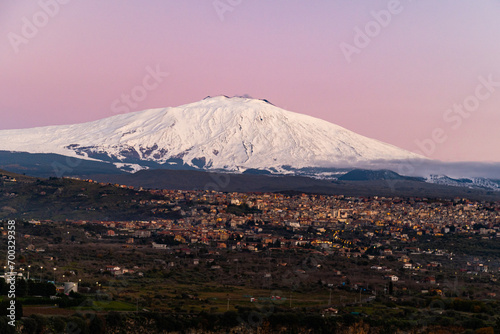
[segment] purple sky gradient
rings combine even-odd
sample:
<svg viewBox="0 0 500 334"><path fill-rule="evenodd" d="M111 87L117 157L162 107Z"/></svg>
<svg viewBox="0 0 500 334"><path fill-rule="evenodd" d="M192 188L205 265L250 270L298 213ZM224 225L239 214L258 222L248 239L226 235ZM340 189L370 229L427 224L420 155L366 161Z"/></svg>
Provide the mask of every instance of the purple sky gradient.
<svg viewBox="0 0 500 334"><path fill-rule="evenodd" d="M370 43L347 61L340 47L342 42L354 45L355 27L362 29L373 19L372 11L386 10L391 1L243 0L220 18L211 0L85 1L70 0L32 37L15 48L9 39L15 34L22 37L23 16L33 23L33 16L42 11L40 3L50 3L57 0L30 1L4 0L0 4L0 130L85 122L115 115L111 103L142 83L148 66L170 73L134 110L172 106L198 101L208 95L249 95L256 98L264 98L285 109L321 118L359 133L415 152L420 150L416 142L430 139L434 130L440 128L447 137L426 154L431 158L447 161L500 161L500 85L458 126L443 119L446 110L474 95L481 77L500 81L500 1L430 0L400 1L398 14L392 14L390 23L371 39ZM223 4L237 1L219 0Z"/></svg>

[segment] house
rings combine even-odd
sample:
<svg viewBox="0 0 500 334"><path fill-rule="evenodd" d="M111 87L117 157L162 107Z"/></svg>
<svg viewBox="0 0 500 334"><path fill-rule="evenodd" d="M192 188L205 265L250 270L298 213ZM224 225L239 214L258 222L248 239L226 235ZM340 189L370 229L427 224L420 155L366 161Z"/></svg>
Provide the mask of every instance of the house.
<svg viewBox="0 0 500 334"><path fill-rule="evenodd" d="M151 236L151 231L147 230L139 230L134 232L134 237L143 238L147 238Z"/></svg>
<svg viewBox="0 0 500 334"><path fill-rule="evenodd" d="M390 281L395 282L399 280L399 277L395 275L388 275L383 277L385 278L383 279L392 280Z"/></svg>
<svg viewBox="0 0 500 334"><path fill-rule="evenodd" d="M106 271L109 272L114 275L121 275L122 273L121 267L108 265L107 267L106 265Z"/></svg>
<svg viewBox="0 0 500 334"><path fill-rule="evenodd" d="M338 314L338 310L334 308L328 308L324 309L321 313L322 313L322 317L333 316Z"/></svg>
<svg viewBox="0 0 500 334"><path fill-rule="evenodd" d="M155 249L167 249L168 247L168 245L166 244L160 244L153 242L152 243L152 247Z"/></svg>
<svg viewBox="0 0 500 334"><path fill-rule="evenodd" d="M429 276L431 277L428 277L424 278L424 282L431 284L436 284L436 280L435 277Z"/></svg>
<svg viewBox="0 0 500 334"><path fill-rule="evenodd" d="M410 260L410 258L406 255L402 255L398 260L404 263L408 263Z"/></svg>

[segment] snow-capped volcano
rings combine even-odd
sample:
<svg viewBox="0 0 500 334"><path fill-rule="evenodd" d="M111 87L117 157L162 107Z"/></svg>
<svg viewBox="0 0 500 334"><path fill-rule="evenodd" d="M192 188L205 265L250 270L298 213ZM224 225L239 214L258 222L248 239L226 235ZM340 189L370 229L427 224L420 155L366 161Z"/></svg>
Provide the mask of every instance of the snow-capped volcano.
<svg viewBox="0 0 500 334"><path fill-rule="evenodd" d="M0 130L0 150L40 153L53 153L87 159L93 159L118 163L135 163L140 165L153 161L160 164L173 164L178 163L208 169L219 169L242 171L251 168L281 170L283 165L294 168L311 167L353 167L377 161L388 161L412 159L423 159L423 157L388 144L365 137L326 121L281 109L264 100L219 96L206 98L201 101L177 107L154 109L119 115L87 123L16 130Z"/></svg>

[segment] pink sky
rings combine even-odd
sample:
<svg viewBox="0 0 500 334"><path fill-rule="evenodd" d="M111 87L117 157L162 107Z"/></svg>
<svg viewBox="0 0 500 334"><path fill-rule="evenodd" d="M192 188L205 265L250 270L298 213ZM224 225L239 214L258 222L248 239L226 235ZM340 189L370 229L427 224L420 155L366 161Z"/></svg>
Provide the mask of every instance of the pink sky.
<svg viewBox="0 0 500 334"><path fill-rule="evenodd" d="M359 133L415 152L419 150L418 142L427 141L428 157L448 161L500 161L500 86L482 87L480 77L500 82L500 1L419 0L361 1L354 2L309 0L305 1L228 0L72 1L65 0L51 17L43 13L43 3L55 11L56 0L23 1L5 0L0 3L0 129L8 129L85 122L115 115L111 103L142 83L148 68L158 67L169 75L138 104L135 110L179 105L197 101L208 95L249 95L256 98L264 98L285 109L321 118ZM340 45L355 45L355 29L376 28L370 40L347 60ZM480 102L466 117L456 113L447 114L447 108L475 100ZM383 26L375 21L372 11L390 13ZM37 32L26 35L26 22L40 24ZM435 129L441 129L441 140L429 142ZM219 14L213 4L226 4L228 11ZM474 98L479 88L482 99ZM444 114L455 118L444 121Z"/></svg>

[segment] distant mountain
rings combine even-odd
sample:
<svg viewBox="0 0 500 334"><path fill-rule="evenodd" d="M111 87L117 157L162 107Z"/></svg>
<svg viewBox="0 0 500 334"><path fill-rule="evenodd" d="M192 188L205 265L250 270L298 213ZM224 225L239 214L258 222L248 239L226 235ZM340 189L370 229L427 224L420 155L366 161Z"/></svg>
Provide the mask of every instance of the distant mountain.
<svg viewBox="0 0 500 334"><path fill-rule="evenodd" d="M339 177L338 180L349 181L359 181L382 180L403 180L420 181L424 181L424 178L410 177L400 175L392 171L388 170L365 170L357 169L349 172Z"/></svg>
<svg viewBox="0 0 500 334"><path fill-rule="evenodd" d="M76 176L94 174L106 174L108 173L117 174L126 173L125 165L120 169L112 163L84 159L72 158L65 156L56 154L52 154L17 152L0 151L0 169L8 170L17 173L40 177L49 177ZM132 167L129 171L133 171Z"/></svg>
<svg viewBox="0 0 500 334"><path fill-rule="evenodd" d="M489 190L500 191L500 180L489 179L477 177L473 178L464 178L456 179L443 175L430 175L426 180L427 182L436 184L452 186L459 187L464 187L472 189L485 189Z"/></svg>
<svg viewBox="0 0 500 334"><path fill-rule="evenodd" d="M301 168L376 167L381 168L388 162L426 158L382 142L362 136L339 126L316 118L278 108L267 101L246 98L218 96L205 98L201 101L173 108L153 109L118 115L88 123L15 130L0 130L0 150L33 153L51 153L93 161L107 162L129 172L143 169L169 167L242 172L246 170L266 170L273 173L290 173Z"/></svg>

